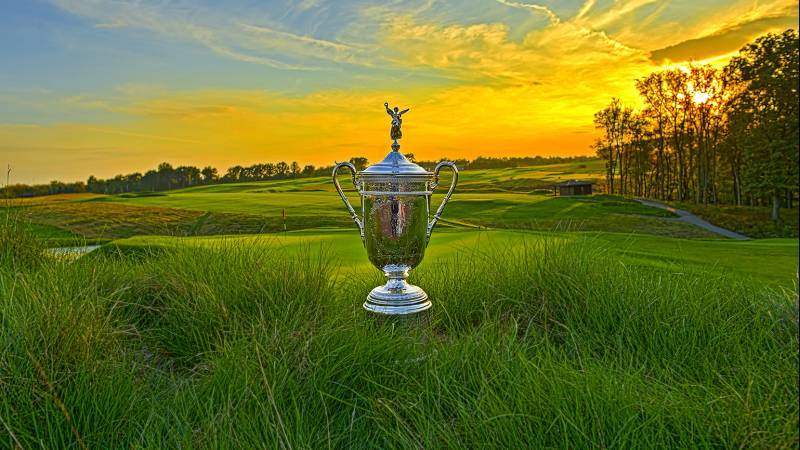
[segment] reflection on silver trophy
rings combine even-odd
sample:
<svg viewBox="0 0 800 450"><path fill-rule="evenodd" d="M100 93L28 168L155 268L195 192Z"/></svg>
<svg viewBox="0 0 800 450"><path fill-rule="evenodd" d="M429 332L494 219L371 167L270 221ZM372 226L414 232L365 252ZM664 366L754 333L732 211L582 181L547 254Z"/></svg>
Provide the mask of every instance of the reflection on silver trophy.
<svg viewBox="0 0 800 450"><path fill-rule="evenodd" d="M398 140L402 137L402 115L409 111L391 108L385 103L386 112L391 116L391 127L392 151L380 162L371 166L360 172L349 162L338 163L333 170L334 185L358 227L370 261L389 278L385 285L374 288L367 297L364 308L375 313L398 315L412 314L426 310L432 306L427 294L419 287L409 284L406 280L410 271L421 262L432 232L457 184L458 170L453 162L440 162L431 173L408 160L400 151ZM438 186L440 169L449 167L453 172L452 182L438 210L430 218L430 204L432 191ZM361 216L357 213L343 192L336 174L342 168L348 168L351 172L352 181L361 198Z"/></svg>

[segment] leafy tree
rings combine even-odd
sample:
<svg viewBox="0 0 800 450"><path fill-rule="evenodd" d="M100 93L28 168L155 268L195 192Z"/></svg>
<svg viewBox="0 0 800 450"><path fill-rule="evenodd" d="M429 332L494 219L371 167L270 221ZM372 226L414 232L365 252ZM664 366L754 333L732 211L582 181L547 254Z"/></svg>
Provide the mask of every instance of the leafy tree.
<svg viewBox="0 0 800 450"><path fill-rule="evenodd" d="M667 200L689 200L705 204L729 201L738 205L743 203L743 197L749 197L751 205L771 203L773 219L779 220L781 204L786 201L789 207L800 188L798 127L798 37L795 31L789 30L783 33L767 35L744 47L724 70L697 65L656 72L635 82L645 106L640 115L622 106L613 98L610 105L595 114L594 123L604 133L593 147L598 155L606 161L606 184L608 192L654 196ZM471 164L483 163L479 158Z"/></svg>
<svg viewBox="0 0 800 450"><path fill-rule="evenodd" d="M663 72L665 84L665 98L664 102L673 156L672 160L676 168L671 174L672 181L667 185L667 197L672 199L672 191L673 187L677 189L677 199L684 200L688 198L688 178L691 171L691 162L687 154L687 146L689 119L692 103L688 87L688 76L685 70L674 69Z"/></svg>
<svg viewBox="0 0 800 450"><path fill-rule="evenodd" d="M90 175L87 180L86 185L87 185L87 189L89 192L96 193L100 192L99 189L99 181L94 175Z"/></svg>
<svg viewBox="0 0 800 450"><path fill-rule="evenodd" d="M174 183L173 176L174 178L174 170L170 163L162 162L164 163L159 164L157 173L158 175L157 181L157 185L156 189L163 189L161 190L171 189Z"/></svg>
<svg viewBox="0 0 800 450"><path fill-rule="evenodd" d="M727 70L730 77L745 86L734 104L732 115L739 124L733 131L742 144L745 162L747 188L755 194L769 196L772 201L772 220L780 221L780 208L785 191L798 191L798 156L800 145L798 138L798 34L792 29L780 34L768 34L743 48L738 56L732 59Z"/></svg>
<svg viewBox="0 0 800 450"><path fill-rule="evenodd" d="M206 166L201 170L201 174L203 178L203 182L206 184L212 184L218 180L218 173L216 168L210 166Z"/></svg>
<svg viewBox="0 0 800 450"><path fill-rule="evenodd" d="M158 172L155 170L149 170L143 175L142 180L142 190L154 191L159 189L158 182Z"/></svg>
<svg viewBox="0 0 800 450"><path fill-rule="evenodd" d="M223 178L227 182L235 182L240 180L244 167L237 165L227 169L227 171Z"/></svg>
<svg viewBox="0 0 800 450"><path fill-rule="evenodd" d="M359 157L354 157L350 158L349 162L355 166L356 170L360 171L365 169L368 165L368 160L367 158L362 156L357 156Z"/></svg>
<svg viewBox="0 0 800 450"><path fill-rule="evenodd" d="M200 182L200 171L197 167L191 166L180 166L174 170L174 180L178 187L185 187L195 185Z"/></svg>
<svg viewBox="0 0 800 450"><path fill-rule="evenodd" d="M126 192L141 191L141 183L143 176L140 172L136 172L126 176Z"/></svg>
<svg viewBox="0 0 800 450"><path fill-rule="evenodd" d="M629 131L630 120L633 113L632 108L624 107L619 99L613 97L611 103L605 108L595 114L594 119L595 127L604 131L604 137L595 146L599 156L603 157L606 161L606 182L610 193L616 193L615 185L617 166L622 176L620 193L625 194L624 184L625 170L622 157L623 151Z"/></svg>
<svg viewBox="0 0 800 450"><path fill-rule="evenodd" d="M285 177L289 172L289 166L286 162L282 161L281 161L276 164L276 175L279 177Z"/></svg>
<svg viewBox="0 0 800 450"><path fill-rule="evenodd" d="M656 142L657 146L656 158L653 176L660 198L665 198L666 181L669 168L666 164L666 136L667 120L665 102L665 93L664 74L660 72L650 74L644 78L636 81L636 87L646 106L643 112L643 118L652 124L652 135Z"/></svg>

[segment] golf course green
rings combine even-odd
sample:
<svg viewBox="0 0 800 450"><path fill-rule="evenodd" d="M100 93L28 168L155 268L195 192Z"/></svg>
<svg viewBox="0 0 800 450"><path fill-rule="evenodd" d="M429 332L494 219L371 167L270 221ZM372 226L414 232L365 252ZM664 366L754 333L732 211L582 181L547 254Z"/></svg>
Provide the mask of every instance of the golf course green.
<svg viewBox="0 0 800 450"><path fill-rule="evenodd" d="M201 186L158 193L54 196L8 204L0 220L0 446L28 448L319 448L455 448L728 447L791 448L798 442L798 239L729 240L681 221L671 213L618 196L554 197L539 188L546 180L580 177L575 167L464 172L463 182L433 234L423 262L411 272L410 281L424 288L434 303L423 322L378 321L361 309L367 293L385 277L369 263L357 230L326 178ZM82 256L49 253L45 247L102 243L100 248Z"/></svg>
<svg viewBox="0 0 800 450"><path fill-rule="evenodd" d="M16 205L38 226L47 226L94 241L133 237L139 235L197 235L252 234L337 227L346 228L353 226L328 177L307 178L196 186L171 191L104 195L89 194L36 199ZM558 164L533 167L462 172L456 192L445 210L441 226L548 231L583 231L629 233L691 238L712 239L719 237L702 229L679 221L670 212L645 206L620 196L554 197L551 190L542 188L556 182L575 178L596 179L601 168L597 160L584 163ZM359 200L352 187L344 184L353 205L359 205ZM432 197L432 206L436 206L444 193L438 190Z"/></svg>
<svg viewBox="0 0 800 450"><path fill-rule="evenodd" d="M509 251L524 251L536 242L590 242L598 249L614 256L618 264L661 270L674 274L689 273L752 279L754 283L792 287L797 277L798 243L792 239L769 239L739 242L727 240L695 240L614 233L552 233L515 230L478 230L458 228L438 228L433 235L420 269L453 259L464 259L476 254ZM314 229L264 235L235 235L191 237L141 236L113 241L106 251L115 252L137 251L145 249L160 250L187 246L215 249L242 246L269 249L279 249L288 256L310 250L325 252L344 270L378 271L370 265L357 230L353 229Z"/></svg>

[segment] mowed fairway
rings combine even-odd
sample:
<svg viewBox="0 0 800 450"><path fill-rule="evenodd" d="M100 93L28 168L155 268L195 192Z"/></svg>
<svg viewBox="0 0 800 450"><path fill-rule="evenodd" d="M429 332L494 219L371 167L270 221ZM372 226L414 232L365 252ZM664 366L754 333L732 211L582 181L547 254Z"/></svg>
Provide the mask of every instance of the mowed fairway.
<svg viewBox="0 0 800 450"><path fill-rule="evenodd" d="M599 251L612 255L618 264L648 268L674 275L684 273L726 276L738 279L747 278L760 285L770 285L791 288L796 284L798 269L798 241L791 239L771 239L743 242L723 240L711 240L705 241L614 233L556 233L503 230L470 230L454 228L440 228L435 231L419 270L425 270L431 266L456 260L467 262L476 255L506 252L510 254L527 252L543 241L553 245L572 242L588 242ZM327 254L337 266L347 271L379 271L371 266L356 230L318 229L266 235L183 237L143 236L117 240L107 251L126 251L146 249L165 249L189 246L216 248L245 245L265 249L280 249L286 257L310 250Z"/></svg>
<svg viewBox="0 0 800 450"><path fill-rule="evenodd" d="M158 234L183 235L208 235L283 231L285 221L287 230L351 226L347 213L328 177L319 177L200 186L155 193L128 194L79 198L71 202L44 203L26 208L32 221L55 227L93 239ZM713 238L717 236L698 228L677 221L670 213L618 197L599 195L588 197L553 197L549 190L541 188L556 182L574 178L596 179L598 169L597 160L584 163L561 164L522 168L463 171L457 189L444 214L442 226L550 231L604 231L697 238ZM444 174L440 188L433 194L432 207L438 205L449 182L449 174ZM352 205L359 209L360 200L348 180L342 179Z"/></svg>
<svg viewBox="0 0 800 450"><path fill-rule="evenodd" d="M96 201L122 202L127 204L189 209L201 211L274 215L285 209L287 213L303 215L329 214L341 211L343 206L333 187L330 177L295 179L199 186L143 196L114 196L95 198ZM597 163L593 161L587 164L565 164L520 168L464 171L460 174L458 186L452 204L461 201L470 202L487 200L496 200L502 204L501 209L511 203L521 205L538 203L548 198L543 195L530 195L539 187L572 178L593 179L597 177ZM450 173L443 172L440 188L434 193L434 204L443 195L450 181ZM349 182L343 176L342 185L354 205L358 205L358 198ZM652 209L642 208L640 212L646 215ZM490 216L499 211L486 211ZM655 209L652 214L661 215ZM542 212L550 213L549 209Z"/></svg>
<svg viewBox="0 0 800 450"><path fill-rule="evenodd" d="M265 185L240 184L211 186L169 191L163 195L133 198L113 197L101 199L105 202L116 202L137 206L152 206L227 213L241 213L257 215L280 215L284 208L289 215L329 215L341 206L343 208L342 202L334 192L305 191L286 191L270 192Z"/></svg>

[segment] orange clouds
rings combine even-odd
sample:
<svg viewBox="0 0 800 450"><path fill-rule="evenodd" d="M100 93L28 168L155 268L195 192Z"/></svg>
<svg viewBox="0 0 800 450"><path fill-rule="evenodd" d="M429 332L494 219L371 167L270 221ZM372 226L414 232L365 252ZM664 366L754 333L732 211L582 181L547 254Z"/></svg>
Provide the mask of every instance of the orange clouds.
<svg viewBox="0 0 800 450"><path fill-rule="evenodd" d="M106 34L133 28L154 34L164 42L193 42L222 60L217 68L234 61L238 70L275 70L296 75L289 87L279 87L265 74L262 89L240 89L237 83L203 82L201 72L191 85L204 88L157 87L160 80L121 80L113 93L72 92L44 97L17 99L16 104L35 112L58 109L62 118L32 126L0 125L0 163L11 162L18 180L45 182L51 178L74 179L145 170L166 159L176 164L213 165L223 169L231 165L280 160L326 165L358 154L376 160L389 150L388 121L382 106L384 101L411 109L404 124L403 150L422 158L563 154L588 154L595 134L591 116L614 96L633 106L640 100L633 82L664 64L683 63L688 59L702 59L719 65L725 63L740 42L773 27L782 27L798 17L795 4L780 0L755 5L741 1L724 7L682 6L648 0L617 1L610 4L588 0L568 15L531 2L503 0L480 6L493 10L492 19L441 20L444 16L431 13L434 1L398 9L382 4L365 7L358 3L341 17L325 9L325 2L306 0L284 15L329 13L333 29L321 36L314 33L328 23L323 20L306 29L293 30L280 21L260 20L207 5L188 15L174 3L112 2L98 1L102 8L74 0L56 0L65 11L90 19ZM349 75L348 82L335 82L342 75Z"/></svg>
<svg viewBox="0 0 800 450"><path fill-rule="evenodd" d="M530 88L493 88L480 86L455 88L443 91L416 89L390 99L387 92L335 91L292 97L256 92L228 91L201 91L137 100L113 106L113 110L130 116L125 124L104 127L80 124L58 124L46 126L0 126L0 143L17 157L17 177L43 182L40 173L59 173L59 177L83 179L90 173L100 176L146 169L164 159L177 164L214 165L224 169L230 165L279 160L325 165L362 154L375 161L389 150L388 119L382 109L383 100L412 108L404 124L403 150L424 158L436 158L446 154L451 157L475 157L481 155L585 154L591 140L590 125L577 120L558 119L554 111L539 110L524 99ZM105 102L88 100L81 103L87 107L106 107ZM29 173L20 169L32 167Z"/></svg>

